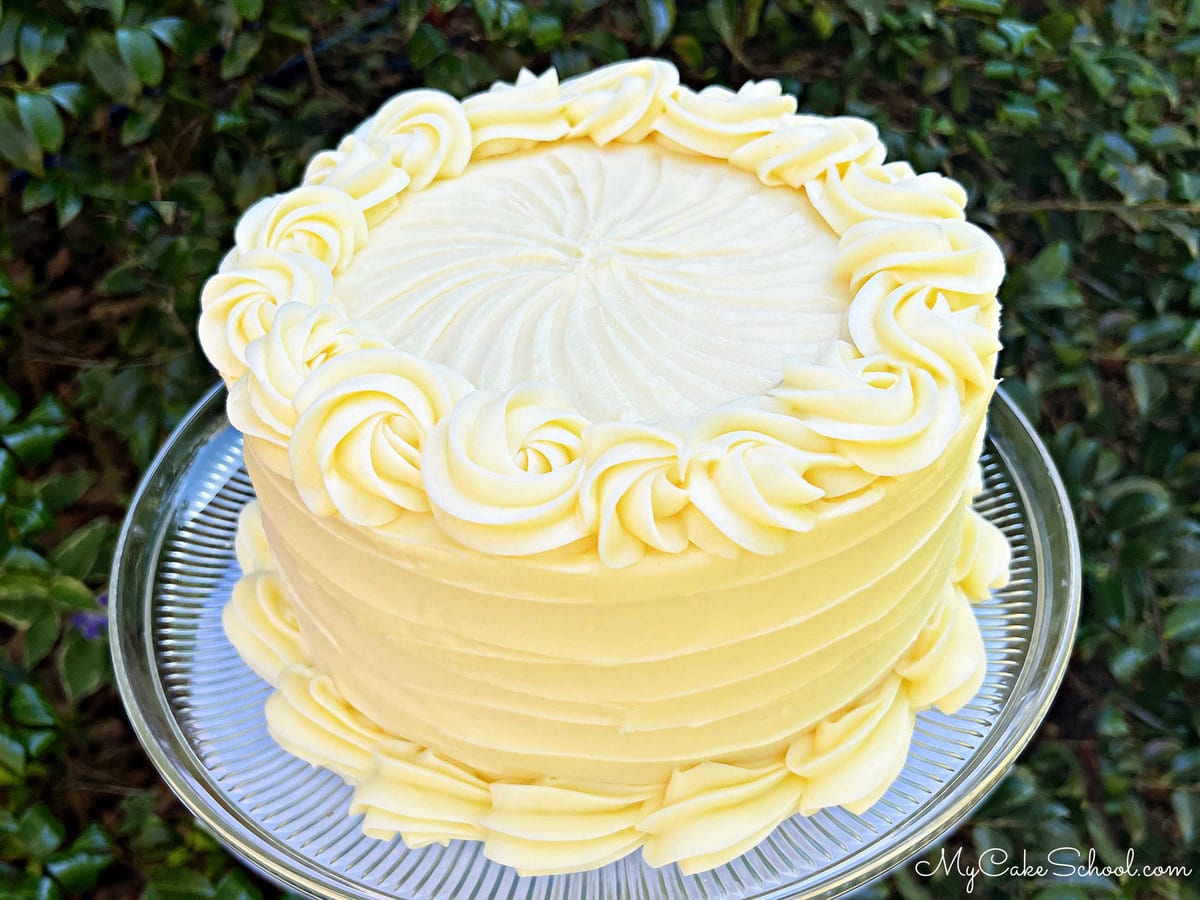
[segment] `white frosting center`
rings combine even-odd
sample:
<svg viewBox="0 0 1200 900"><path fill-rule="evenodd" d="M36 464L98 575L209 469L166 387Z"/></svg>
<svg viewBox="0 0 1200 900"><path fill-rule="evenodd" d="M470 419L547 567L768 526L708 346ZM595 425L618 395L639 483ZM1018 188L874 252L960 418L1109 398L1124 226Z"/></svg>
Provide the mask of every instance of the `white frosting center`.
<svg viewBox="0 0 1200 900"><path fill-rule="evenodd" d="M435 182L422 191L402 195L398 209L371 231L370 241L335 280L335 289L351 315L372 320L397 347L451 366L482 388L505 389L525 380L551 381L563 388L580 412L593 419L677 419L747 394L758 394L777 383L785 359L812 360L845 333L848 285L833 275L838 239L800 191L762 185L755 176L717 161L677 154L652 144L598 146L578 141L476 162L460 177Z"/></svg>

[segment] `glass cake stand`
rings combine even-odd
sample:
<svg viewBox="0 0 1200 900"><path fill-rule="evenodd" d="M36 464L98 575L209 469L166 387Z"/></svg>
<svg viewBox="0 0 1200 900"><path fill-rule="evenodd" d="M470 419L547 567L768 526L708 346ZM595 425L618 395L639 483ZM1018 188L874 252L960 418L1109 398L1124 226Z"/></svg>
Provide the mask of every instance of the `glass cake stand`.
<svg viewBox="0 0 1200 900"><path fill-rule="evenodd" d="M551 900L555 898L735 898L832 897L851 891L909 860L959 824L1008 771L1046 714L1070 657L1080 603L1080 565L1076 532L1061 482L1033 429L1001 391L992 404L983 461L986 487L975 506L1004 532L1013 547L1012 583L975 608L990 662L985 683L976 699L952 717L933 711L920 714L906 767L883 799L861 816L834 809L786 821L755 849L725 867L686 877L673 865L654 870L637 853L590 873L526 878L484 857L477 841L408 851L398 838L388 843L365 837L347 810L351 791L335 774L312 767L281 750L267 734L262 707L270 688L247 668L222 633L221 612L239 572L233 549L238 511L254 495L242 462L241 436L224 417L224 389L218 385L193 409L162 449L137 492L120 536L110 592L110 624L116 680L135 731L164 780L203 825L255 870L292 891L319 898L494 898Z"/></svg>

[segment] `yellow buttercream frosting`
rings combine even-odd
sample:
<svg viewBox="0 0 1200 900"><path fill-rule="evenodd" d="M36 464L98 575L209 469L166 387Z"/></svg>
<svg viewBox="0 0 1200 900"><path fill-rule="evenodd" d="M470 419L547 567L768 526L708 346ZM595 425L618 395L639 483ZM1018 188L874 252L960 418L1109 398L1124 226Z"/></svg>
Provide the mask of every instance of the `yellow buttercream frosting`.
<svg viewBox="0 0 1200 900"><path fill-rule="evenodd" d="M348 780L366 833L418 845L480 839L488 856L530 874L592 869L641 848L648 863L702 872L746 852L788 816L834 806L862 812L884 794L903 766L917 713L933 705L952 713L979 690L987 660L970 604L1007 581L1008 545L970 506L995 369L1003 259L993 240L964 219L965 193L953 180L887 162L875 128L861 119L805 116L774 81L691 91L668 62L636 59L560 83L552 70L460 101L431 90L401 93L307 169L304 186L252 206L237 228L236 246L202 292L201 344L230 387L229 418L246 435L245 458L258 498L240 520L237 555L244 573L224 613L225 632L251 667L273 685L267 724L283 748Z"/></svg>

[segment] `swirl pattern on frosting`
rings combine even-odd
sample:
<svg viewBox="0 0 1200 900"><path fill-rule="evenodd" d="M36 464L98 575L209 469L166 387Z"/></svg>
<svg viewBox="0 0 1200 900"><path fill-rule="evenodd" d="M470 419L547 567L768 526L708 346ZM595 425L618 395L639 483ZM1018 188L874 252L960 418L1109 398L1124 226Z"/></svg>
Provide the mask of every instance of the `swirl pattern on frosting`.
<svg viewBox="0 0 1200 900"><path fill-rule="evenodd" d="M627 143L638 143L650 135L668 100L679 87L679 75L674 66L659 60L644 59L604 67L569 80L562 87L566 115L571 126L568 137L588 137L600 146L615 140Z"/></svg>
<svg viewBox="0 0 1200 900"><path fill-rule="evenodd" d="M796 740L787 751L786 767L801 779L799 810L803 815L811 815L825 807L840 806L856 814L864 811L883 795L902 769L915 722L915 712L902 678L892 675L862 703L822 723Z"/></svg>
<svg viewBox="0 0 1200 900"><path fill-rule="evenodd" d="M687 526L682 514L689 503L689 493L684 484L683 448L679 439L671 430L651 425L616 423L601 423L589 427L584 435L585 455L591 462L580 488L580 508L585 524L597 531L598 553L605 564L615 568L631 565L642 559L649 548L668 553L681 552L688 544Z"/></svg>
<svg viewBox="0 0 1200 900"><path fill-rule="evenodd" d="M660 808L638 825L648 836L642 851L646 862L655 867L677 861L685 875L713 868L740 855L762 840L782 821L794 813L801 794L801 782L787 768L777 765L754 769L712 761L706 761L689 769L676 772L668 782Z"/></svg>
<svg viewBox="0 0 1200 900"><path fill-rule="evenodd" d="M764 410L752 411L734 407L708 413L696 422L692 436L694 447L688 458L688 482L694 507L709 528L692 527L692 540L708 552L729 556L742 549L761 554L781 553L788 533L811 530L817 518L811 505L826 493L809 479L809 471L838 461L834 454L812 451L811 431L792 415ZM712 531L718 532L723 540L713 540Z"/></svg>
<svg viewBox="0 0 1200 900"><path fill-rule="evenodd" d="M729 156L731 165L755 173L764 184L799 187L827 172L832 176L837 174L842 166L859 164L873 166L884 159L887 151L879 140L876 127L866 120L850 117L826 118L805 115L789 116L780 128L742 145Z"/></svg>
<svg viewBox="0 0 1200 900"><path fill-rule="evenodd" d="M244 253L257 249L267 249L305 254L318 260L334 273L347 266L357 250L367 243L368 224L360 205L350 194L337 188L323 185L305 185L291 191L260 200L246 211L236 226L235 237L237 248Z"/></svg>
<svg viewBox="0 0 1200 900"><path fill-rule="evenodd" d="M362 211L368 226L375 225L398 207L400 194L409 184L412 178L387 155L381 155L369 144L359 140L353 135L348 135L341 141L336 149L324 151L314 156L305 170L304 183L338 188L353 199Z"/></svg>
<svg viewBox="0 0 1200 900"><path fill-rule="evenodd" d="M307 254L282 253L271 250L252 250L245 253L234 251L222 263L220 270L207 281L201 293L201 313L198 330L201 346L218 371L227 382L235 381L247 371L246 347L269 331L280 305L290 302L314 307L331 301L333 282L329 269Z"/></svg>
<svg viewBox="0 0 1200 900"><path fill-rule="evenodd" d="M420 461L429 503L440 526L465 546L499 555L524 555L562 547L581 539L586 533L578 507L578 496L583 473L582 438L587 421L572 410L566 396L554 386L528 382L505 393L483 389L469 394L427 435Z"/></svg>
<svg viewBox="0 0 1200 900"><path fill-rule="evenodd" d="M940 390L933 376L921 369L899 368L883 357L860 357L851 345L843 343L821 363L787 366L780 386L772 390L771 395L785 402L809 429L833 441L833 446L865 471L880 476L893 476L917 471L937 460L958 428L960 407L957 393Z"/></svg>
<svg viewBox="0 0 1200 900"><path fill-rule="evenodd" d="M779 81L765 80L758 82L746 82L737 92L718 86L709 86L696 93L683 85L666 101L665 110L654 126L658 141L671 149L727 160L744 145L782 128L796 109L796 98L782 93Z"/></svg>
<svg viewBox="0 0 1200 900"><path fill-rule="evenodd" d="M982 639L967 598L960 588L949 587L943 593L942 600L922 629L912 647L896 667L896 672L904 681L910 702L915 708L924 709L935 705L944 712L953 713L978 692L986 672L986 654Z"/></svg>
<svg viewBox="0 0 1200 900"><path fill-rule="evenodd" d="M398 350L364 349L346 353L314 369L295 394L294 408L300 413L293 430L290 459L291 473L302 499L311 511L323 517L338 513L346 520L361 526L386 526L405 511L424 511L430 509L422 483L420 461L422 445L431 428L472 388L467 380L451 370Z"/></svg>
<svg viewBox="0 0 1200 900"><path fill-rule="evenodd" d="M389 736L342 697L329 675L318 673L303 665L292 665L282 670L275 679L276 692L266 700L265 711L269 733L279 745L289 752L316 765L332 769L353 785L370 771L374 750L387 740Z"/></svg>
<svg viewBox="0 0 1200 900"><path fill-rule="evenodd" d="M272 684L276 683L282 671L292 665L301 664L308 658L292 608L285 598L277 575L268 571L250 571L236 583L230 600L223 610L222 619L224 630L234 647L260 677Z"/></svg>
<svg viewBox="0 0 1200 900"><path fill-rule="evenodd" d="M514 84L498 82L487 91L467 98L461 105L471 128L473 141L472 157L477 159L527 149L539 143L559 140L569 133L571 125L565 112L556 71L550 68L539 77L522 68Z"/></svg>
<svg viewBox="0 0 1200 900"><path fill-rule="evenodd" d="M967 306L983 307L993 303L1004 274L1004 262L999 246L977 226L959 221L919 222L895 222L871 220L852 226L843 234L837 260L837 271L848 279L852 290L857 291L876 274L889 272L903 282L931 285L943 293L954 310Z"/></svg>
<svg viewBox="0 0 1200 900"><path fill-rule="evenodd" d="M907 162L861 164L856 161L843 168L834 166L823 173L814 173L804 180L804 188L812 204L839 236L860 222L878 220L958 220L963 218L967 199L966 192L958 182L936 173L916 174Z"/></svg>
<svg viewBox="0 0 1200 900"><path fill-rule="evenodd" d="M355 136L382 149L393 165L407 173L411 180L411 190L421 190L438 178L453 178L461 175L470 160L472 148L471 126L461 105L449 95L437 90L421 89L402 93L385 102L376 113L355 131Z"/></svg>
<svg viewBox="0 0 1200 900"><path fill-rule="evenodd" d="M1004 535L996 526L982 518L974 509L968 509L965 519L964 534L953 576L955 582L970 601L977 602L988 597L991 590L1001 587L1007 582L1011 558L1011 549Z"/></svg>
<svg viewBox="0 0 1200 900"><path fill-rule="evenodd" d="M242 573L247 574L271 568L272 564L261 515L261 508L257 500L253 500L244 507L239 515L235 544L235 555Z"/></svg>
<svg viewBox="0 0 1200 900"><path fill-rule="evenodd" d="M631 787L566 783L545 779L533 784L495 782L491 783L491 808L482 821L485 832L485 853L490 859L514 867L523 875L547 874L599 867L627 855L641 845L644 835L639 826L653 806L657 790Z"/></svg>
<svg viewBox="0 0 1200 900"><path fill-rule="evenodd" d="M390 739L374 745L371 761L356 785L349 808L350 814L364 814L363 831L370 836L386 839L399 832L409 847L417 848L435 844L446 845L451 839L480 839L483 835L479 825L490 804L487 783L463 767L441 757L427 748L402 740Z"/></svg>
<svg viewBox="0 0 1200 900"><path fill-rule="evenodd" d="M551 381L568 391L579 410L594 419L665 421L771 387L788 356L811 352L838 337L850 298L845 284L830 278L837 241L799 191L753 191L754 178L705 159L675 157L651 146L596 147L576 141L528 155L478 162L470 179L440 182L405 199L404 214L393 216L334 284L353 316L372 319L399 348L454 367L480 387L504 389L526 380Z"/></svg>
<svg viewBox="0 0 1200 900"><path fill-rule="evenodd" d="M248 373L231 386L226 408L231 422L241 431L262 441L264 460L277 472L288 473L287 455L293 427L297 419L295 397L308 374L327 360L354 350L387 346L386 341L374 335L365 323L352 323L340 307L329 305L311 307L289 302L278 309L271 331L247 346Z"/></svg>
<svg viewBox="0 0 1200 900"><path fill-rule="evenodd" d="M994 327L983 319L982 311L977 305L953 309L944 293L929 284L901 282L892 272L882 272L871 277L860 289L848 313L847 324L855 346L866 356L882 356L897 366L929 372L943 390L957 392L964 396L971 390L991 390L994 385L995 360L1000 347Z"/></svg>

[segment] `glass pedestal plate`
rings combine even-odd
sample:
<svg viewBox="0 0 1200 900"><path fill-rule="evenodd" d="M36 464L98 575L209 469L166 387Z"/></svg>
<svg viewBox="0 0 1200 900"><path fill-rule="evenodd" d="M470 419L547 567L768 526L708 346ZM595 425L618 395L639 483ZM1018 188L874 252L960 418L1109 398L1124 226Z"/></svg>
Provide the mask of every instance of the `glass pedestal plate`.
<svg viewBox="0 0 1200 900"><path fill-rule="evenodd" d="M262 708L270 688L247 668L224 636L220 613L240 572L233 551L238 512L254 495L242 463L241 436L225 419L223 387L216 387L196 406L164 446L135 496L118 544L110 594L110 628L117 681L134 729L161 776L197 818L247 864L283 887L317 898L467 898L628 900L817 897L839 896L872 881L926 849L960 823L1006 773L1044 718L1069 660L1080 603L1080 553L1064 490L1042 443L1001 390L992 405L983 458L985 487L975 507L1005 533L1013 549L1011 584L975 607L990 664L979 696L952 717L933 711L920 714L906 767L882 800L860 816L835 809L788 820L752 852L713 871L686 877L675 866L651 869L637 853L592 872L526 878L484 857L479 843L458 841L415 851L361 835L358 818L346 815L351 790L333 773L311 767L281 750L267 734Z"/></svg>

